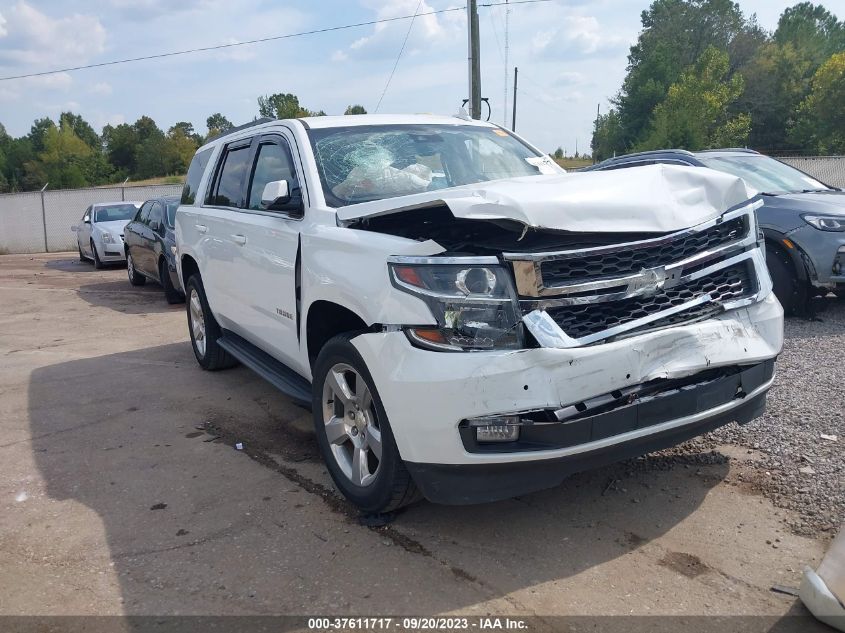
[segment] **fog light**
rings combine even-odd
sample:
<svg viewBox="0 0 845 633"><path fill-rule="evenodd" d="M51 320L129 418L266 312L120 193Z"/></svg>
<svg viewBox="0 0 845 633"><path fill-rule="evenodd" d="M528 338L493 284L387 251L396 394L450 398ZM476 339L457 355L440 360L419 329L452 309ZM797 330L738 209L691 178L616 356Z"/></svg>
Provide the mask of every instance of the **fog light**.
<svg viewBox="0 0 845 633"><path fill-rule="evenodd" d="M476 439L479 443L500 442L510 442L519 440L520 431L519 420L518 416L496 416L487 418L477 418L471 421L471 425L476 428Z"/></svg>

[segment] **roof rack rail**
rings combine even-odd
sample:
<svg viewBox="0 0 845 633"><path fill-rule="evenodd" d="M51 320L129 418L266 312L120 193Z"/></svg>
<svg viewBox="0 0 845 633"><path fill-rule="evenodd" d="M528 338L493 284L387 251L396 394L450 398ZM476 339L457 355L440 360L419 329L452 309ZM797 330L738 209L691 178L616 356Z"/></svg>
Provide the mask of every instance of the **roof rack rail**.
<svg viewBox="0 0 845 633"><path fill-rule="evenodd" d="M274 121L277 119L269 117L263 117L241 125L231 128L213 137L209 138L207 142L214 140L218 140L225 137L245 129L255 126Z"/></svg>
<svg viewBox="0 0 845 633"><path fill-rule="evenodd" d="M701 150L697 153L703 153L726 152L737 152L753 154L760 154L757 151L749 148L735 147L728 147L730 148L712 149Z"/></svg>

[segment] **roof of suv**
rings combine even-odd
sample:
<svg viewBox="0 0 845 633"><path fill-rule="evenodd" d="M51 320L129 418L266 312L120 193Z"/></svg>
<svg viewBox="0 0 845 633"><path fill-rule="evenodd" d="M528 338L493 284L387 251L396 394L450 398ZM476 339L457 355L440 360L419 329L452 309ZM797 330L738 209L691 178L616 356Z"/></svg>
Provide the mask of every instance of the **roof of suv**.
<svg viewBox="0 0 845 633"><path fill-rule="evenodd" d="M487 127L496 127L489 122L477 120L460 118L456 116L446 116L427 114L369 114L365 115L350 115L307 117L299 119L309 127L317 129L337 127L344 127L370 125L432 124L447 125L471 125Z"/></svg>

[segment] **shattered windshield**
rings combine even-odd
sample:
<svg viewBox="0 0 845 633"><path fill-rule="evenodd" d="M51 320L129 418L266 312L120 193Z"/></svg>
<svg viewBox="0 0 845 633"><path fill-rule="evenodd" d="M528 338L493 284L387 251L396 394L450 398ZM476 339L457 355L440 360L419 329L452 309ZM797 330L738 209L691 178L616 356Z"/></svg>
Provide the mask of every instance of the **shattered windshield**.
<svg viewBox="0 0 845 633"><path fill-rule="evenodd" d="M308 130L327 204L334 207L511 177L535 175L557 171L549 158L536 153L520 141L499 128L464 125L373 125Z"/></svg>

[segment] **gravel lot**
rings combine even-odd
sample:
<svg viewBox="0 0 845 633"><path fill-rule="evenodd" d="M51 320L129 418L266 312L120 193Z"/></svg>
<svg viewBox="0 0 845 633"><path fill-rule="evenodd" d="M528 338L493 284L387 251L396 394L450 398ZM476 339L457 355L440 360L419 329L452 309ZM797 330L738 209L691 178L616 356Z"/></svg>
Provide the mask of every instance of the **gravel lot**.
<svg viewBox="0 0 845 633"><path fill-rule="evenodd" d="M788 320L785 350L767 416L740 429L733 426L677 448L571 477L557 488L498 503L467 507L414 504L387 527L366 527L334 491L317 453L309 415L243 367L216 373L200 371L189 347L183 306L168 306L155 284L133 289L121 268L99 271L67 254L0 257L0 585L0 614L373 614L500 613L531 615L760 615L743 630L824 631L812 618L785 619L808 614L794 597L771 592L772 585L798 586L803 566L818 564L843 513L843 364L845 304L830 301L818 321ZM837 442L821 440L821 433L839 436Z"/></svg>
<svg viewBox="0 0 845 633"><path fill-rule="evenodd" d="M714 444L728 443L747 448L747 458L739 458L749 470L738 475L742 482L758 488L777 505L798 512L789 524L799 534L835 533L845 521L845 380L845 302L831 297L818 302L819 311L814 319L790 318L786 320L784 350L778 361L776 383L769 394L767 414L744 427L729 425L692 444L696 448ZM823 440L822 435L837 438Z"/></svg>

